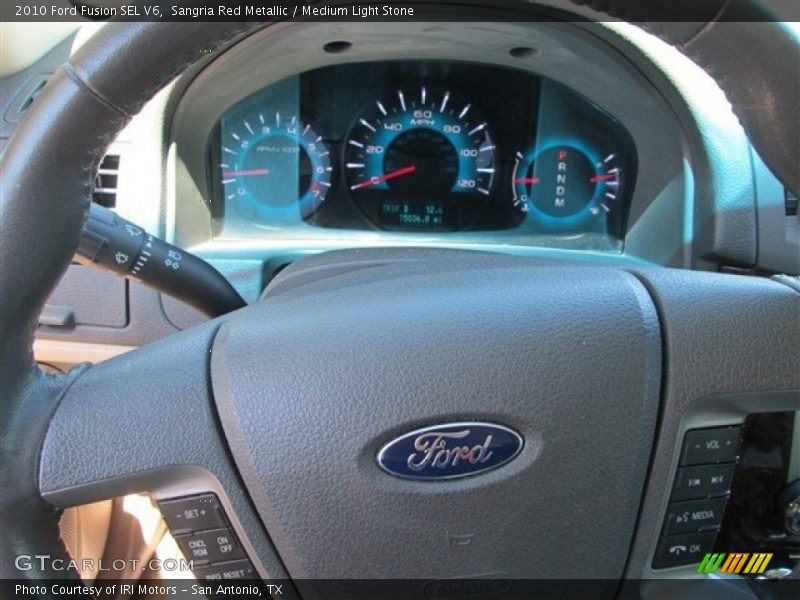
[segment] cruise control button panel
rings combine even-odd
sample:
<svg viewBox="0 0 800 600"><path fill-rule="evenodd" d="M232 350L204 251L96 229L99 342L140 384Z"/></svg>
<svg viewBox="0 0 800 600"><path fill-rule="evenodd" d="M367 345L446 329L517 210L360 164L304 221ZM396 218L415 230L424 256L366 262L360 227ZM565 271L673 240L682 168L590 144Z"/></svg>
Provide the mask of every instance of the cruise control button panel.
<svg viewBox="0 0 800 600"><path fill-rule="evenodd" d="M672 492L672 501L688 500L728 495L735 464L733 463L726 464L685 467L679 469L675 481Z"/></svg>
<svg viewBox="0 0 800 600"><path fill-rule="evenodd" d="M257 579L258 576L235 532L229 526L224 510L215 494L202 494L182 498L159 501L161 512L183 555L192 562L192 571L196 578L202 580Z"/></svg>

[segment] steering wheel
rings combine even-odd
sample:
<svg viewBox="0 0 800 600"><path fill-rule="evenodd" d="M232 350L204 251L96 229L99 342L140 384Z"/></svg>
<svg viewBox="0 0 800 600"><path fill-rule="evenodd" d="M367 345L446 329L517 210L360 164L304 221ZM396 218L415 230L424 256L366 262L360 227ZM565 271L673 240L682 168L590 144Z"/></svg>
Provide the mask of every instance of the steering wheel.
<svg viewBox="0 0 800 600"><path fill-rule="evenodd" d="M46 375L33 363L32 344L39 311L75 253L99 161L109 143L150 97L200 57L231 45L259 26L239 23L128 23L104 28L53 75L4 151L2 181L0 320L2 328L2 449L0 578L63 577L40 563L22 572L14 559L20 555L66 556L56 528L61 508L159 484L167 489L217 492L266 576L295 579L336 577L441 578L488 572L513 577L618 577L642 567L647 548L656 540L661 499L673 468L680 422L687 410L702 403L775 401L797 409L800 294L773 280L697 272L558 265L495 255L425 251L401 261L372 261L367 268L351 268L334 254L335 274L285 284L264 301L101 364L80 366L65 374ZM719 82L762 158L790 189L798 192L798 78L795 41L780 25L767 22L722 23L643 25L689 54ZM525 439L520 455L503 467L478 476L435 483L391 477L376 467L375 456L386 442L414 428L462 419L502 423ZM640 1L589 3L635 21ZM548 551L533 559L522 549L532 542ZM468 553L458 549L457 539L471 539ZM728 10L720 0L712 13Z"/></svg>

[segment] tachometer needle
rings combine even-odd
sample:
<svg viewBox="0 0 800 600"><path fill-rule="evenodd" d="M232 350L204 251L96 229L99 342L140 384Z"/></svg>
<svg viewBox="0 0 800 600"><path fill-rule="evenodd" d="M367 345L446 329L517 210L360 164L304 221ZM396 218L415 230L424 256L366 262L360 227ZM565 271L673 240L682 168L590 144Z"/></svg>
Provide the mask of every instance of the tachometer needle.
<svg viewBox="0 0 800 600"><path fill-rule="evenodd" d="M605 173L607 174L596 175L590 178L589 182L594 183L613 180L617 178L617 173Z"/></svg>
<svg viewBox="0 0 800 600"><path fill-rule="evenodd" d="M267 175L270 171L265 168L263 169L256 169L224 172L222 177L252 176Z"/></svg>
<svg viewBox="0 0 800 600"><path fill-rule="evenodd" d="M535 184L540 182L540 179L536 177L524 177L522 178L516 178L512 181L515 183L531 184Z"/></svg>
<svg viewBox="0 0 800 600"><path fill-rule="evenodd" d="M366 181L351 186L351 190L354 190L372 186L385 181L408 175L416 171L416 165L410 165L395 170L378 177L373 177Z"/></svg>

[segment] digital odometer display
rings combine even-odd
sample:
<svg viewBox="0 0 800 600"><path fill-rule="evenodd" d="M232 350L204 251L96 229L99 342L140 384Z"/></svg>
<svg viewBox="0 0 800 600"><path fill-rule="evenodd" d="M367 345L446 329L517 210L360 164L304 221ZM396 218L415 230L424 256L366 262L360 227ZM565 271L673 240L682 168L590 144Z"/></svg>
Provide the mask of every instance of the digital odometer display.
<svg viewBox="0 0 800 600"><path fill-rule="evenodd" d="M380 206L380 220L387 228L396 229L411 229L418 228L422 230L437 229L453 229L456 224L454 220L455 213L445 207L442 203L436 202L399 201L387 200L382 202Z"/></svg>

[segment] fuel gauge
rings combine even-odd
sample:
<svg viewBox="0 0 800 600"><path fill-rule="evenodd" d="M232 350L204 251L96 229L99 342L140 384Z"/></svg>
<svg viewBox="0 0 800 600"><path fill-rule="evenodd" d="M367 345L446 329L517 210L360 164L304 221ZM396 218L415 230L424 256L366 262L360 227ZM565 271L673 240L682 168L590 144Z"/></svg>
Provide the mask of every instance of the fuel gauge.
<svg viewBox="0 0 800 600"><path fill-rule="evenodd" d="M623 183L623 174L615 152L600 158L595 157L580 144L567 142L538 147L534 146L524 152L516 152L512 181L513 201L515 208L544 225L559 229L572 229L594 218L612 212Z"/></svg>

